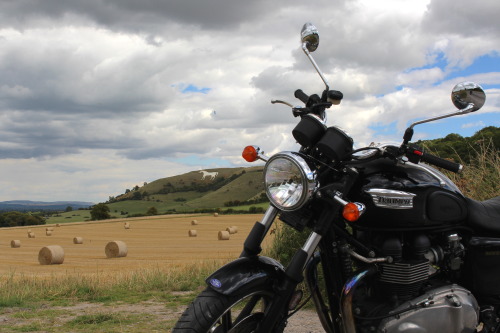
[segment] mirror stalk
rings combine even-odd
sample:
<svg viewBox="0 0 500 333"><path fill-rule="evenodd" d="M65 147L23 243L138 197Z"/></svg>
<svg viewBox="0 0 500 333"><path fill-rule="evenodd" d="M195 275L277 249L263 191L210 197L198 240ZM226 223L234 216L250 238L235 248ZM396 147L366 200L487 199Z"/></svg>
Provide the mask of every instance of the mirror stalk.
<svg viewBox="0 0 500 333"><path fill-rule="evenodd" d="M444 115L419 121L411 124L409 128L413 129L413 127L419 124L425 123L446 118L453 116L466 114L474 111L475 105L471 102L468 106L460 110Z"/></svg>
<svg viewBox="0 0 500 333"><path fill-rule="evenodd" d="M476 111L477 109L474 104L475 103L469 103L466 107L460 110L447 114L440 116L439 116L432 118L426 119L412 123L406 130L403 139L403 145L406 145L412 138L414 132L413 127L420 124L427 123L433 121L442 119L454 116L468 114L468 113Z"/></svg>
<svg viewBox="0 0 500 333"><path fill-rule="evenodd" d="M304 42L302 45L302 49L320 76L326 87L326 91L330 90L329 89L329 85L326 79L323 74L319 68L319 67L312 56L311 55L307 47L307 42Z"/></svg>

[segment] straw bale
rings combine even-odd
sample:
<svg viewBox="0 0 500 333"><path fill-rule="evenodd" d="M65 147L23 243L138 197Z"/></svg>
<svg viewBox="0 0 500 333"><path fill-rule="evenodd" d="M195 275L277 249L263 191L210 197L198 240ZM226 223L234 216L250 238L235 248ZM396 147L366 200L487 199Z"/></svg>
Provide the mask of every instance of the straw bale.
<svg viewBox="0 0 500 333"><path fill-rule="evenodd" d="M73 243L76 244L83 244L83 237L74 237L73 239Z"/></svg>
<svg viewBox="0 0 500 333"><path fill-rule="evenodd" d="M17 248L21 247L21 243L20 240L11 240L11 248Z"/></svg>
<svg viewBox="0 0 500 333"><path fill-rule="evenodd" d="M33 232L28 232L28 238L35 238L35 233Z"/></svg>
<svg viewBox="0 0 500 333"><path fill-rule="evenodd" d="M105 248L105 253L108 258L125 257L126 257L128 252L127 245L122 241L112 241L107 244Z"/></svg>
<svg viewBox="0 0 500 333"><path fill-rule="evenodd" d="M218 213L214 213L214 217L218 217L219 214Z"/></svg>
<svg viewBox="0 0 500 333"><path fill-rule="evenodd" d="M125 222L124 224L124 228L126 229L130 229L130 223L129 222Z"/></svg>
<svg viewBox="0 0 500 333"><path fill-rule="evenodd" d="M46 236L51 236L52 235L52 231L51 230L47 230L46 232Z"/></svg>
<svg viewBox="0 0 500 333"><path fill-rule="evenodd" d="M227 231L219 231L218 235L218 239L221 240L229 240L230 236L229 232Z"/></svg>
<svg viewBox="0 0 500 333"><path fill-rule="evenodd" d="M233 234L237 233L237 229L235 229L235 228L231 226L231 227L226 228L226 231L230 233L228 234Z"/></svg>
<svg viewBox="0 0 500 333"><path fill-rule="evenodd" d="M62 247L58 245L51 245L49 246L43 247L39 252L38 259L39 263L42 265L63 264L64 260L64 251Z"/></svg>
<svg viewBox="0 0 500 333"><path fill-rule="evenodd" d="M197 237L197 230L189 230L188 234L190 238L191 237Z"/></svg>
<svg viewBox="0 0 500 333"><path fill-rule="evenodd" d="M191 223L191 225L198 225L198 221L196 220L192 220Z"/></svg>

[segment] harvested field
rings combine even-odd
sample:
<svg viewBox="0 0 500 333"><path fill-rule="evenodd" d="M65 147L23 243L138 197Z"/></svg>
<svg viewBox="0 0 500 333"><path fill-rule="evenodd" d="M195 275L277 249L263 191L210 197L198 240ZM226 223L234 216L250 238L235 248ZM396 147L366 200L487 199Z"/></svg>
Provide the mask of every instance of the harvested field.
<svg viewBox="0 0 500 333"><path fill-rule="evenodd" d="M262 214L254 215L220 215L216 218L212 215L183 216L173 215L158 216L129 219L120 219L95 222L69 223L54 229L51 236L45 236L46 225L0 229L0 275L19 274L23 275L51 276L61 274L87 274L137 270L152 268L172 268L207 260L216 261L227 261L237 258L241 252L244 240L256 221L261 218ZM40 249L49 245L60 245L64 250L65 256L64 263L60 265L40 265L37 258ZM128 253L126 257L107 259L105 252L106 244L116 240L127 243ZM230 241L218 241L218 232L231 226L237 226L238 233L231 235ZM189 237L188 232L192 227L191 222L194 217L199 223L197 227L197 237ZM22 248L11 248L10 244L12 239L22 240ZM85 240L83 244L73 244L75 234ZM29 228L39 237L28 239L27 232ZM133 223L133 228L124 229L124 222Z"/></svg>

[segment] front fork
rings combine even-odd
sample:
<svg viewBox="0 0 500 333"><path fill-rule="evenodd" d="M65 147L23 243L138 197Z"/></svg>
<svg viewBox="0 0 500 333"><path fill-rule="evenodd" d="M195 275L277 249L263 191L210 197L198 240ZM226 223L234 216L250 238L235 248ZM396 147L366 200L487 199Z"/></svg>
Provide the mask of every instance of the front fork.
<svg viewBox="0 0 500 333"><path fill-rule="evenodd" d="M257 255L262 251L261 244L265 236L269 230L272 225L274 220L279 212L277 208L271 205L270 205L266 211L261 221L256 222L253 227L250 233L247 237L244 243L244 247L243 251L239 257L249 257Z"/></svg>
<svg viewBox="0 0 500 333"><path fill-rule="evenodd" d="M297 285L303 280L303 271L307 263L311 258L322 237L319 233L312 232L302 248L298 250L285 270L285 278L279 284L275 285L276 297L273 298L273 302L267 310L263 320L259 325L257 333L264 333L271 332L280 319L283 319L283 309L288 309L288 302ZM262 250L261 245L262 241L269 230L274 220L279 212L277 208L271 205L267 210L260 222L256 222L249 235L244 243L244 249L240 257L249 257L258 255Z"/></svg>

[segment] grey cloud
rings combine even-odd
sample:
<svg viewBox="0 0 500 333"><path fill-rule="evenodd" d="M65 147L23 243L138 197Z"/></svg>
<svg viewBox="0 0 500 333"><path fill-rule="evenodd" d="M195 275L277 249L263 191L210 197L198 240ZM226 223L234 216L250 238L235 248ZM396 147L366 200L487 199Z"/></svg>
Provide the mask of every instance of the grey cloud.
<svg viewBox="0 0 500 333"><path fill-rule="evenodd" d="M186 0L180 1L146 0L142 1L126 0L107 0L65 1L49 0L41 2L34 0L20 0L11 2L3 2L0 6L0 12L8 14L2 17L3 26L25 27L31 23L46 24L46 20L70 19L76 16L92 21L99 25L114 29L141 32L150 32L161 31L167 21L209 29L219 30L223 28L239 26L242 22L246 22L279 8L277 2L270 3L264 0L248 1L217 0L207 1Z"/></svg>
<svg viewBox="0 0 500 333"><path fill-rule="evenodd" d="M462 1L446 0L432 0L428 6L428 9L422 22L423 29L428 32L440 34L458 34L464 36L475 36L488 35L497 36L500 29L500 21L497 16L500 12L500 2L496 0L480 0L466 3Z"/></svg>

